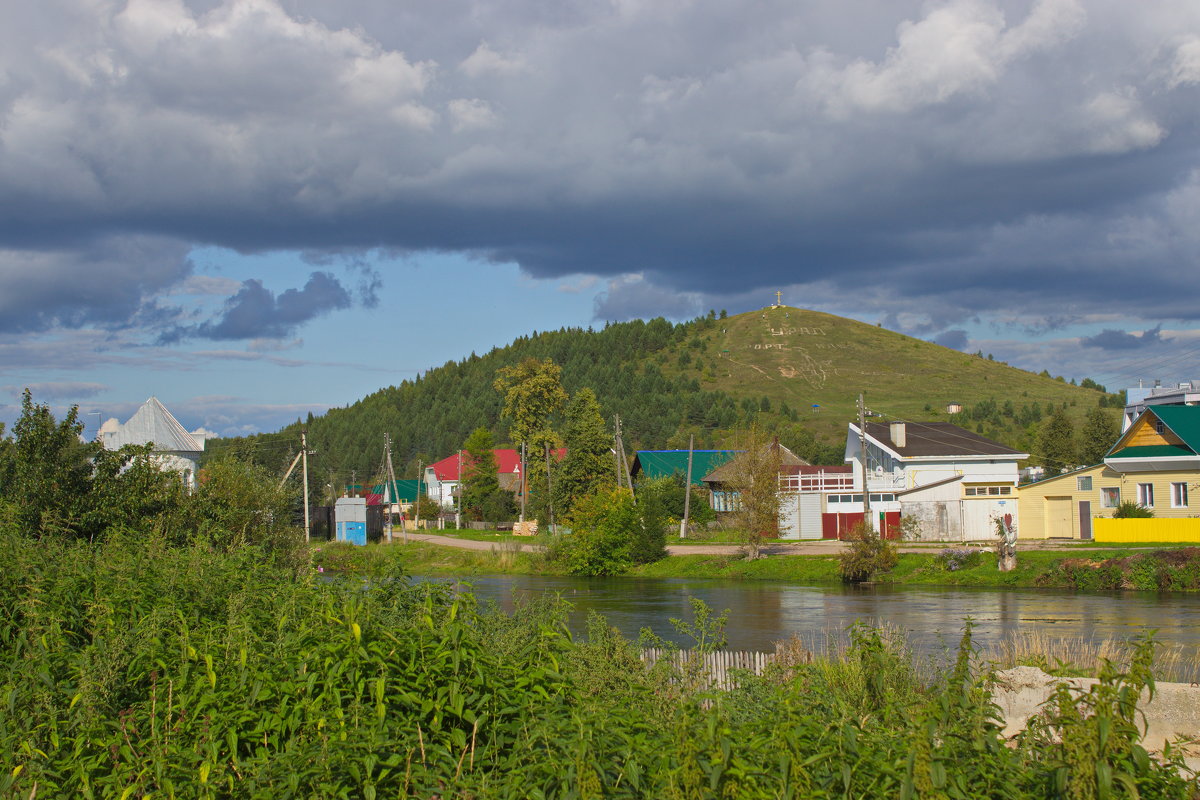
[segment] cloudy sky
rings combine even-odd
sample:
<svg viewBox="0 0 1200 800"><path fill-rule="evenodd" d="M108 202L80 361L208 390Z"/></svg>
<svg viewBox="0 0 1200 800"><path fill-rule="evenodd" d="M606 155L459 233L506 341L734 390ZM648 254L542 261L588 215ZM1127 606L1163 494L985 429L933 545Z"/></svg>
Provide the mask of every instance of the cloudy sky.
<svg viewBox="0 0 1200 800"><path fill-rule="evenodd" d="M1200 378L1200 4L1192 0L767 0L752 4L703 0L440 0L42 0L8 7L0 34L0 419L11 419L23 386L57 407L78 402L90 428L156 394L186 424L228 434L271 429L533 330L659 315L681 320L714 308L738 312L766 304L780 288L789 304L847 315L1029 368L1121 386L1143 380Z"/></svg>

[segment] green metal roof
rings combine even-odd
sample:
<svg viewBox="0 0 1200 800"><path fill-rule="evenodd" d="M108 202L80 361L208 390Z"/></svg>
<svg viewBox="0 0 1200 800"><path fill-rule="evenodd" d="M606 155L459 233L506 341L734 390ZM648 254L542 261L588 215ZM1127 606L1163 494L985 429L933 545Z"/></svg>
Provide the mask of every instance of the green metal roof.
<svg viewBox="0 0 1200 800"><path fill-rule="evenodd" d="M1194 452L1200 452L1200 407L1194 406L1173 405L1153 406L1147 410L1153 413Z"/></svg>
<svg viewBox="0 0 1200 800"><path fill-rule="evenodd" d="M1108 459L1136 459L1179 457L1193 457L1197 454L1187 447L1176 445L1145 445L1124 448L1107 456Z"/></svg>
<svg viewBox="0 0 1200 800"><path fill-rule="evenodd" d="M688 450L662 450L658 451L640 451L636 453L631 473L636 478L639 474L651 479L679 474L687 475ZM729 450L693 450L692 484L700 487L702 478L721 465L732 459L739 451Z"/></svg>
<svg viewBox="0 0 1200 800"><path fill-rule="evenodd" d="M418 493L426 494L428 487L426 481L415 479L399 479L394 482L396 502L407 503L413 502L417 499ZM382 483L372 488L373 493L383 495L386 484Z"/></svg>

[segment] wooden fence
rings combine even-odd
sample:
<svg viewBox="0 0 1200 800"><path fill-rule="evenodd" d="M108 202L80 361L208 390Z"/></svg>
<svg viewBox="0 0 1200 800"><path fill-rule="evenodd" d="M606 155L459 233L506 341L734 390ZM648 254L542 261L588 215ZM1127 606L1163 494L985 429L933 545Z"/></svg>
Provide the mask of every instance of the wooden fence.
<svg viewBox="0 0 1200 800"><path fill-rule="evenodd" d="M752 651L720 651L707 653L691 650L678 650L659 648L644 648L640 657L649 668L661 661L668 661L681 676L686 674L695 675L703 688L728 690L736 687L737 683L732 671L741 670L760 676L769 664L775 660L777 654Z"/></svg>

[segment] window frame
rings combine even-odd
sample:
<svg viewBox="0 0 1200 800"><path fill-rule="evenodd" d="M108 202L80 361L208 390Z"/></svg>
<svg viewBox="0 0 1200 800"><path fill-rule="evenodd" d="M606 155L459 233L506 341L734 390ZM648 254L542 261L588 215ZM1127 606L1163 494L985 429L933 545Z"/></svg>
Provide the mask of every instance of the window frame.
<svg viewBox="0 0 1200 800"><path fill-rule="evenodd" d="M1093 481L1092 476L1089 475L1085 476L1077 476L1077 491L1085 491L1089 492L1093 490Z"/></svg>
<svg viewBox="0 0 1200 800"><path fill-rule="evenodd" d="M1100 487L1100 497L1101 507L1114 509L1119 507L1121 502L1121 491L1120 487ZM1110 504L1109 500L1110 496L1113 500Z"/></svg>
<svg viewBox="0 0 1200 800"><path fill-rule="evenodd" d="M1188 508L1188 490L1187 481L1183 482L1173 482L1170 484L1171 492L1171 508Z"/></svg>
<svg viewBox="0 0 1200 800"><path fill-rule="evenodd" d="M1147 508L1154 508L1154 483L1137 483L1137 489L1138 505Z"/></svg>

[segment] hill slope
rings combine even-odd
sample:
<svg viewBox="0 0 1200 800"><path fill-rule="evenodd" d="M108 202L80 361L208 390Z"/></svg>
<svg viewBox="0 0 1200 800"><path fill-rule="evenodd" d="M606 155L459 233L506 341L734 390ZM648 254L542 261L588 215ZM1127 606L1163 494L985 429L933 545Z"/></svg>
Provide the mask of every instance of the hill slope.
<svg viewBox="0 0 1200 800"><path fill-rule="evenodd" d="M721 390L739 399L766 397L773 409L786 403L818 438L844 438L847 422L855 419L857 393L864 393L867 407L889 418L922 421L951 421L1028 451L1033 444L1031 427L1063 403L1078 428L1087 412L1099 404L1104 394L864 323L816 311L777 306L719 321L719 327L698 344L665 352L668 373L699 378L702 387ZM945 410L951 402L965 406L965 413L951 416Z"/></svg>
<svg viewBox="0 0 1200 800"><path fill-rule="evenodd" d="M1078 423L1105 395L860 322L818 312L779 306L719 320L714 315L674 325L662 319L611 324L600 330L566 329L523 337L506 346L434 369L415 380L382 389L351 405L305 421L311 447L319 452L313 462L313 486L375 479L382 460L384 431L391 435L397 473L413 476L418 461L426 463L453 453L476 426L491 427L501 444L508 440L499 396L491 386L497 369L528 357L551 358L563 368L563 388L572 393L586 385L594 389L607 418L620 414L628 449L684 447L692 433L699 448L725 445L734 431L753 422L776 433L795 452L817 463L839 462L847 423L854 418L857 394L864 392L868 406L890 418L953 421L1018 448L1029 450L1038 420L1054 406L1065 405ZM211 443L214 454L233 447L280 471L295 451L301 421L278 433ZM945 408L950 401L964 404L967 413L948 417Z"/></svg>

